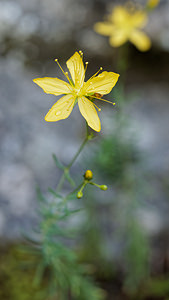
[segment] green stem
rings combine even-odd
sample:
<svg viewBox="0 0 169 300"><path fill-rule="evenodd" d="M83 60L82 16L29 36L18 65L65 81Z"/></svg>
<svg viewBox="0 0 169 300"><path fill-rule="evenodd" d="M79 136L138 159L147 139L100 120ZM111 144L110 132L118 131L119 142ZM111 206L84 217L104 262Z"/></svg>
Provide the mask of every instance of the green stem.
<svg viewBox="0 0 169 300"><path fill-rule="evenodd" d="M79 155L90 138L89 130L87 122L86 123L86 137L80 147L75 155L72 160L67 167L68 171L69 170Z"/></svg>
<svg viewBox="0 0 169 300"><path fill-rule="evenodd" d="M88 136L87 135L80 147L75 155L72 160L67 167L68 171L69 170L79 155L83 149L86 144L88 140Z"/></svg>
<svg viewBox="0 0 169 300"><path fill-rule="evenodd" d="M79 155L82 151L84 147L88 141L91 137L91 135L89 133L88 126L86 122L86 136L83 142L78 150L71 161L64 169L64 171L61 177L57 186L56 190L58 193L61 189L63 185L66 178L66 173L69 173L69 171L71 167L76 160Z"/></svg>
<svg viewBox="0 0 169 300"><path fill-rule="evenodd" d="M83 183L82 183L77 187L73 190L73 191L68 194L63 198L63 202L66 203L69 197L70 196L74 194L74 193L79 191L79 190L82 186Z"/></svg>
<svg viewBox="0 0 169 300"><path fill-rule="evenodd" d="M64 183L65 179L65 171L64 171L57 186L56 190L58 193L61 189Z"/></svg>

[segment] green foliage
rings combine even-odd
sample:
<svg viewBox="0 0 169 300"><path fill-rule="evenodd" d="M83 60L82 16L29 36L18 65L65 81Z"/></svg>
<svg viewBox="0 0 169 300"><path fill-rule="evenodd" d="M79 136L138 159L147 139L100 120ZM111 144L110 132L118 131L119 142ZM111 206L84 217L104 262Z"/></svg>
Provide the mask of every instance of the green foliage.
<svg viewBox="0 0 169 300"><path fill-rule="evenodd" d="M52 156L55 163L56 167L62 170L64 170L64 166L59 160L54 153Z"/></svg>
<svg viewBox="0 0 169 300"><path fill-rule="evenodd" d="M145 182L139 169L143 162L142 154L139 151L136 142L137 134L130 133L128 129L130 126L130 121L125 112L125 106L123 102L124 95L123 94L119 100L121 102L120 113L117 112L113 125L113 133L101 140L98 151L92 151L93 155L88 159L88 163L95 171L100 179L105 178L109 182L108 186L112 188L114 197L112 199L110 194L108 194L105 205L104 203L105 211L107 206L107 227L112 228L111 219L114 225L114 228L118 228L112 235L109 233L112 245L116 243L115 247L119 247L118 262L116 265L116 261L112 262L115 269L120 267L124 275L125 275L124 284L125 289L131 294L135 293L146 278L149 278L149 242L145 235L144 231L141 224L136 217L140 207L143 205L142 201L145 196ZM99 235L99 241L95 240L95 246L91 250L91 257L93 254L93 249L99 248L105 239L100 232L99 228L101 225L102 212L98 210L98 203L97 205L97 210L94 211L91 206L87 206L88 213L90 216L90 220L98 218L99 225L92 224L92 231L95 232L95 236ZM97 203L97 196L95 196L96 199L90 201ZM88 244L86 244L86 248L89 250ZM104 247L111 247L104 244ZM120 93L124 93L121 89ZM104 256L103 260L107 258Z"/></svg>
<svg viewBox="0 0 169 300"><path fill-rule="evenodd" d="M118 135L115 133L116 134L110 136L106 138L101 141L99 149L95 154L91 163L94 169L95 167L96 169L98 174L102 174L103 178L106 176L107 180L113 181L114 183L118 183L124 177L124 173L129 164L138 162L139 158L138 150L137 150L135 145L131 141L129 142L120 139Z"/></svg>
<svg viewBox="0 0 169 300"><path fill-rule="evenodd" d="M90 263L93 262L96 269L101 268L103 269L105 265L104 255L103 254L102 239L100 223L98 217L97 206L96 202L91 193L87 193L87 197L85 202L86 214L86 218L85 225L84 223L81 230L82 232L83 240L81 248L80 256L82 260L87 261Z"/></svg>
<svg viewBox="0 0 169 300"><path fill-rule="evenodd" d="M71 228L71 217L78 212L80 212L81 208L71 209L68 207L67 198L62 196L50 188L49 191L52 197L50 200L42 195L42 194L38 188L37 191L39 202L39 215L40 221L37 229L36 230L36 236L38 232L38 237L35 238L35 233L34 231L32 237L26 237L27 243L20 251L25 255L27 252L26 260L31 266L33 261L35 264L35 273L34 284L37 288L43 286L43 282L45 282L45 286L43 288L44 297L48 297L48 299L53 299L53 296L60 300L65 300L69 299L74 300L86 300L90 299L95 300L101 300L104 298L103 291L99 288L95 286L91 278L87 275L85 266L79 263L76 252L73 248L75 238L77 234L77 229ZM75 199L75 190L68 195L69 201L71 198ZM32 256L32 261L29 260Z"/></svg>
<svg viewBox="0 0 169 300"><path fill-rule="evenodd" d="M127 240L125 252L126 273L126 277L125 282L124 284L126 289L131 293L136 293L141 283L145 281L148 277L149 273L149 264L148 260L149 256L149 250L148 241L140 225L135 218L131 218L126 229L126 240Z"/></svg>
<svg viewBox="0 0 169 300"><path fill-rule="evenodd" d="M167 298L163 298L167 300L169 296L169 279L164 277L160 278L152 278L147 281L144 286L144 289L142 291L140 300L141 299L145 299L147 297L155 297L157 300L160 297L165 297Z"/></svg>
<svg viewBox="0 0 169 300"><path fill-rule="evenodd" d="M69 168L65 167L64 166L56 156L54 153L52 156L55 163L56 167L64 171L63 172L63 173L68 182L74 187L75 186L75 182L74 181L70 175L69 172Z"/></svg>
<svg viewBox="0 0 169 300"><path fill-rule="evenodd" d="M26 270L24 266L21 267L19 258L17 254L16 247L17 246L7 246L4 249L0 248L0 288L0 299L9 300L41 300L43 299L43 295L41 291L41 290L36 287L31 285L32 280L33 272L26 272Z"/></svg>
<svg viewBox="0 0 169 300"><path fill-rule="evenodd" d="M37 300L50 299L55 300L60 298L48 296L46 291L46 287L49 288L48 283L52 275L47 269L44 275L43 272L43 266L40 265L40 257L38 249L32 248L26 249L24 244L17 245L7 245L0 249L0 299L9 300ZM169 290L169 280L167 274L166 277L146 278L136 292L131 294L131 290L127 290L127 286L125 286L125 290L129 295L125 297L125 299L135 299L139 300L152 299L161 299L168 300ZM74 299L85 300L90 295L90 299L98 299L103 292L96 288L93 290L93 281L86 277L83 272L83 276L76 276L73 271L73 277L71 281L71 288L76 296L79 294L79 285L81 290L80 298L76 298ZM109 277L107 283L112 286L112 280L115 284L116 279L112 277ZM40 278L41 283L33 279L34 277L36 267L37 271L36 278ZM112 287L117 298L117 283ZM21 257L23 260L23 256L26 261L21 263ZM18 246L20 250L18 254ZM124 299L123 294L122 298L117 299ZM118 296L120 297L120 290ZM66 300L71 299L67 297ZM43 274L43 280L41 276Z"/></svg>

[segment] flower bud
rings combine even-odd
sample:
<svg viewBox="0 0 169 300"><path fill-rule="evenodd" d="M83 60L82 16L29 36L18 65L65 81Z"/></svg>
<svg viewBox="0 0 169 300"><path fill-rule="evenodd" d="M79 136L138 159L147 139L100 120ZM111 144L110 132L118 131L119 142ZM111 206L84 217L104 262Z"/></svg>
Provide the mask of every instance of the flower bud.
<svg viewBox="0 0 169 300"><path fill-rule="evenodd" d="M109 188L105 185L102 185L101 184L100 189L105 191Z"/></svg>
<svg viewBox="0 0 169 300"><path fill-rule="evenodd" d="M84 175L84 178L87 180L91 180L93 178L93 174L91 170L87 170Z"/></svg>
<svg viewBox="0 0 169 300"><path fill-rule="evenodd" d="M79 199L83 197L83 195L82 191L79 191L77 194L77 198Z"/></svg>

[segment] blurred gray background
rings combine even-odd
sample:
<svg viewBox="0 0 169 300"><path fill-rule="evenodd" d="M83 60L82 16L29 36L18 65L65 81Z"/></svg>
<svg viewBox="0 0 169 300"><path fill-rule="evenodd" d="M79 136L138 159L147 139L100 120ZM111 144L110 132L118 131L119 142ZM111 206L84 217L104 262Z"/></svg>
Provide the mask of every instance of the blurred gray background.
<svg viewBox="0 0 169 300"><path fill-rule="evenodd" d="M115 50L108 44L108 38L99 35L92 30L95 22L103 20L104 14L108 13L112 6L121 1L97 0L86 0L82 1L74 0L15 0L0 1L0 236L9 239L15 239L21 236L21 230L29 228L35 217L36 198L35 189L37 183L45 193L49 185L55 187L60 174L54 165L51 154L55 153L64 164L68 163L76 151L85 133L85 123L76 106L68 119L55 123L48 123L44 121L44 116L56 100L55 96L46 94L32 82L33 78L48 76L64 78L53 59L58 58L64 68L66 60L77 50L83 50L85 61L89 61L87 76L91 75L101 66L108 71L118 72L115 59ZM132 93L136 94L137 101L133 101L126 105L126 112L131 118L130 130L137 131L137 140L139 148L146 158L145 172L152 172L153 179L151 184L155 190L150 209L143 212L142 219L148 233L155 235L162 231L168 230L169 224L168 214L169 210L168 194L169 190L169 116L169 67L169 1L163 0L155 11L149 15L149 22L145 29L152 41L152 49L146 53L141 53L130 44L130 66L126 78L126 95ZM102 130L97 137L96 142L111 132L110 121L118 109L118 92L115 99L117 105L111 112L109 105L105 104L100 115L102 123ZM83 174L86 167L82 164L77 165L78 173ZM85 158L90 152L86 150L79 158L79 162Z"/></svg>

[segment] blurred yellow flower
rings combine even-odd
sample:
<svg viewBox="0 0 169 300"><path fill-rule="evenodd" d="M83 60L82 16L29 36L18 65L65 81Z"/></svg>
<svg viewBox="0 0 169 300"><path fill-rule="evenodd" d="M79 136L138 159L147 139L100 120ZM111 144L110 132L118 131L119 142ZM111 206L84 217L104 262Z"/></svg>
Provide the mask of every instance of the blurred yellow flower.
<svg viewBox="0 0 169 300"><path fill-rule="evenodd" d="M87 69L87 63L84 69L84 64L82 58L83 54L80 50L79 53L75 52L73 56L66 63L72 78L69 77L68 72L64 72L57 59L56 60L59 66L66 77L68 82L55 78L47 77L34 79L33 81L43 89L45 93L49 94L53 94L57 96L62 94L66 94L56 102L49 111L45 117L45 121L52 122L58 121L62 119L66 119L70 114L75 104L78 103L79 109L82 115L86 120L89 126L94 130L99 132L101 129L100 119L99 118L95 107L98 108L93 102L94 99L97 99L105 101L96 95L102 95L110 93L110 92L115 85L118 79L119 75L113 72L103 72L97 76L97 75L102 68L95 74L86 82L84 82L86 69Z"/></svg>
<svg viewBox="0 0 169 300"><path fill-rule="evenodd" d="M148 0L147 5L148 8L153 9L157 6L159 5L160 1L161 0Z"/></svg>
<svg viewBox="0 0 169 300"><path fill-rule="evenodd" d="M112 11L111 15L109 15L107 21L103 22L96 23L94 26L95 31L100 34L107 36L111 36L109 40L112 47L118 47L120 46L129 40L132 43L141 51L147 51L151 46L151 42L148 36L141 31L140 29L144 27L147 21L147 14L142 10L137 10L132 5L131 7L127 6L116 6Z"/></svg>

